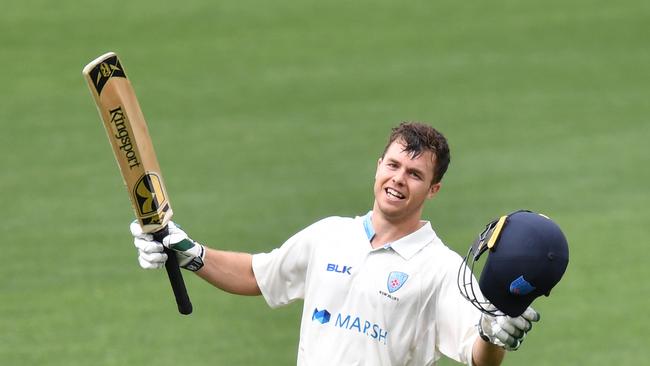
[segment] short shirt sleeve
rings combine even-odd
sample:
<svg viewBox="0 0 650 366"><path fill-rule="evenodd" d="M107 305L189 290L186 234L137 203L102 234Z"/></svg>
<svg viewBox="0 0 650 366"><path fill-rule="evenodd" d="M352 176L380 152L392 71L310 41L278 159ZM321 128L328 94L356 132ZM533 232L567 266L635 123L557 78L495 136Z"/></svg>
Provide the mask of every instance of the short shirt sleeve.
<svg viewBox="0 0 650 366"><path fill-rule="evenodd" d="M441 352L447 356L461 363L471 365L472 363L472 349L478 334L476 326L480 318L480 312L469 302L461 296L457 285L456 276L461 260L460 256L454 255L456 260L450 262L450 268L448 268L448 273L441 289L441 293L438 299L437 313L436 318L438 323L437 330L439 343L438 347Z"/></svg>
<svg viewBox="0 0 650 366"><path fill-rule="evenodd" d="M311 254L318 237L318 222L302 230L290 238L280 247L268 253L261 253L253 255L252 265L256 280L264 298L270 307L274 308L285 305L299 299L304 299L305 285Z"/></svg>

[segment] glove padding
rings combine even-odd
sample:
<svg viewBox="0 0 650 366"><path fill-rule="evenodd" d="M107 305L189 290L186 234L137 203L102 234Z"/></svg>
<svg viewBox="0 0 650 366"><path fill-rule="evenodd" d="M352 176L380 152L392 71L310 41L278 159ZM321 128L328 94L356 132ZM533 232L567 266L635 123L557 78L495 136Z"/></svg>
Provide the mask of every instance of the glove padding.
<svg viewBox="0 0 650 366"><path fill-rule="evenodd" d="M188 237L188 235L173 222L168 223L169 234L163 238L162 243L155 241L152 234L143 233L141 227L137 221L133 221L130 226L131 233L134 237L134 244L138 250L139 254L138 259L140 266L145 269L155 269L163 267L168 258L164 251L165 247L174 250L177 256L180 267L193 271L199 270L204 265L205 250L203 246Z"/></svg>
<svg viewBox="0 0 650 366"><path fill-rule="evenodd" d="M489 342L502 347L509 351L517 350L521 345L526 335L532 328L532 322L536 322L540 320L540 314L531 307L528 307L521 316L513 318L509 316L493 316L483 313L478 325L479 335L485 340Z"/></svg>

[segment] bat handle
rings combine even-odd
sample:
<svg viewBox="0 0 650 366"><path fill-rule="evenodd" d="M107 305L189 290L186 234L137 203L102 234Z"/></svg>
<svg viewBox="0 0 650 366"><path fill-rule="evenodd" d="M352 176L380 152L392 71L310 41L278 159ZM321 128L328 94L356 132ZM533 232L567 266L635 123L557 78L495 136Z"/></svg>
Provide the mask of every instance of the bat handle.
<svg viewBox="0 0 650 366"><path fill-rule="evenodd" d="M168 257L165 266L167 273L176 301L179 312L184 315L191 314L193 309L182 275L175 252L171 249L165 247L164 250ZM163 238L169 234L168 226L165 226L164 228L154 233L153 234L155 240L161 242Z"/></svg>

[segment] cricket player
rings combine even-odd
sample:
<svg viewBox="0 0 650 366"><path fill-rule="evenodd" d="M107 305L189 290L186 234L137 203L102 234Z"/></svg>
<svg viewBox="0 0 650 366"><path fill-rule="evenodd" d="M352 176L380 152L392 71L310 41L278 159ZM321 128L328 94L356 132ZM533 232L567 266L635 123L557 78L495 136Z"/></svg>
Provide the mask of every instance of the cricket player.
<svg viewBox="0 0 650 366"><path fill-rule="evenodd" d="M444 136L428 124L405 122L394 128L377 163L374 185L374 203L371 211L355 218L329 217L310 225L288 239L284 244L268 253L250 254L218 250L199 244L172 222L169 226L169 234L160 242L154 241L151 234L144 234L136 222L130 226L139 255L139 262L142 268L162 268L167 258L162 246L174 249L181 265L222 290L239 295L262 295L271 308L279 307L300 299L304 300L297 365L433 365L444 355L461 363L481 366L500 365L507 350L516 349L539 315L530 307L519 317L502 316L497 320L479 311L460 295L456 281L462 258L443 243L428 221L422 219L423 205L437 195L450 160L449 147Z"/></svg>

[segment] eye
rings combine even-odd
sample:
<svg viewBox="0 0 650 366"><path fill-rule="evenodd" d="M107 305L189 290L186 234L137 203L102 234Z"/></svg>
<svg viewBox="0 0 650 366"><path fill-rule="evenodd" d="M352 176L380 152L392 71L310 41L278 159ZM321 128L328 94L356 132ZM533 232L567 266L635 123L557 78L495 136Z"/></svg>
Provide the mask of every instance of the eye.
<svg viewBox="0 0 650 366"><path fill-rule="evenodd" d="M415 179L419 180L423 180L423 176L422 172L421 172L417 170L410 170L409 173L409 175Z"/></svg>

